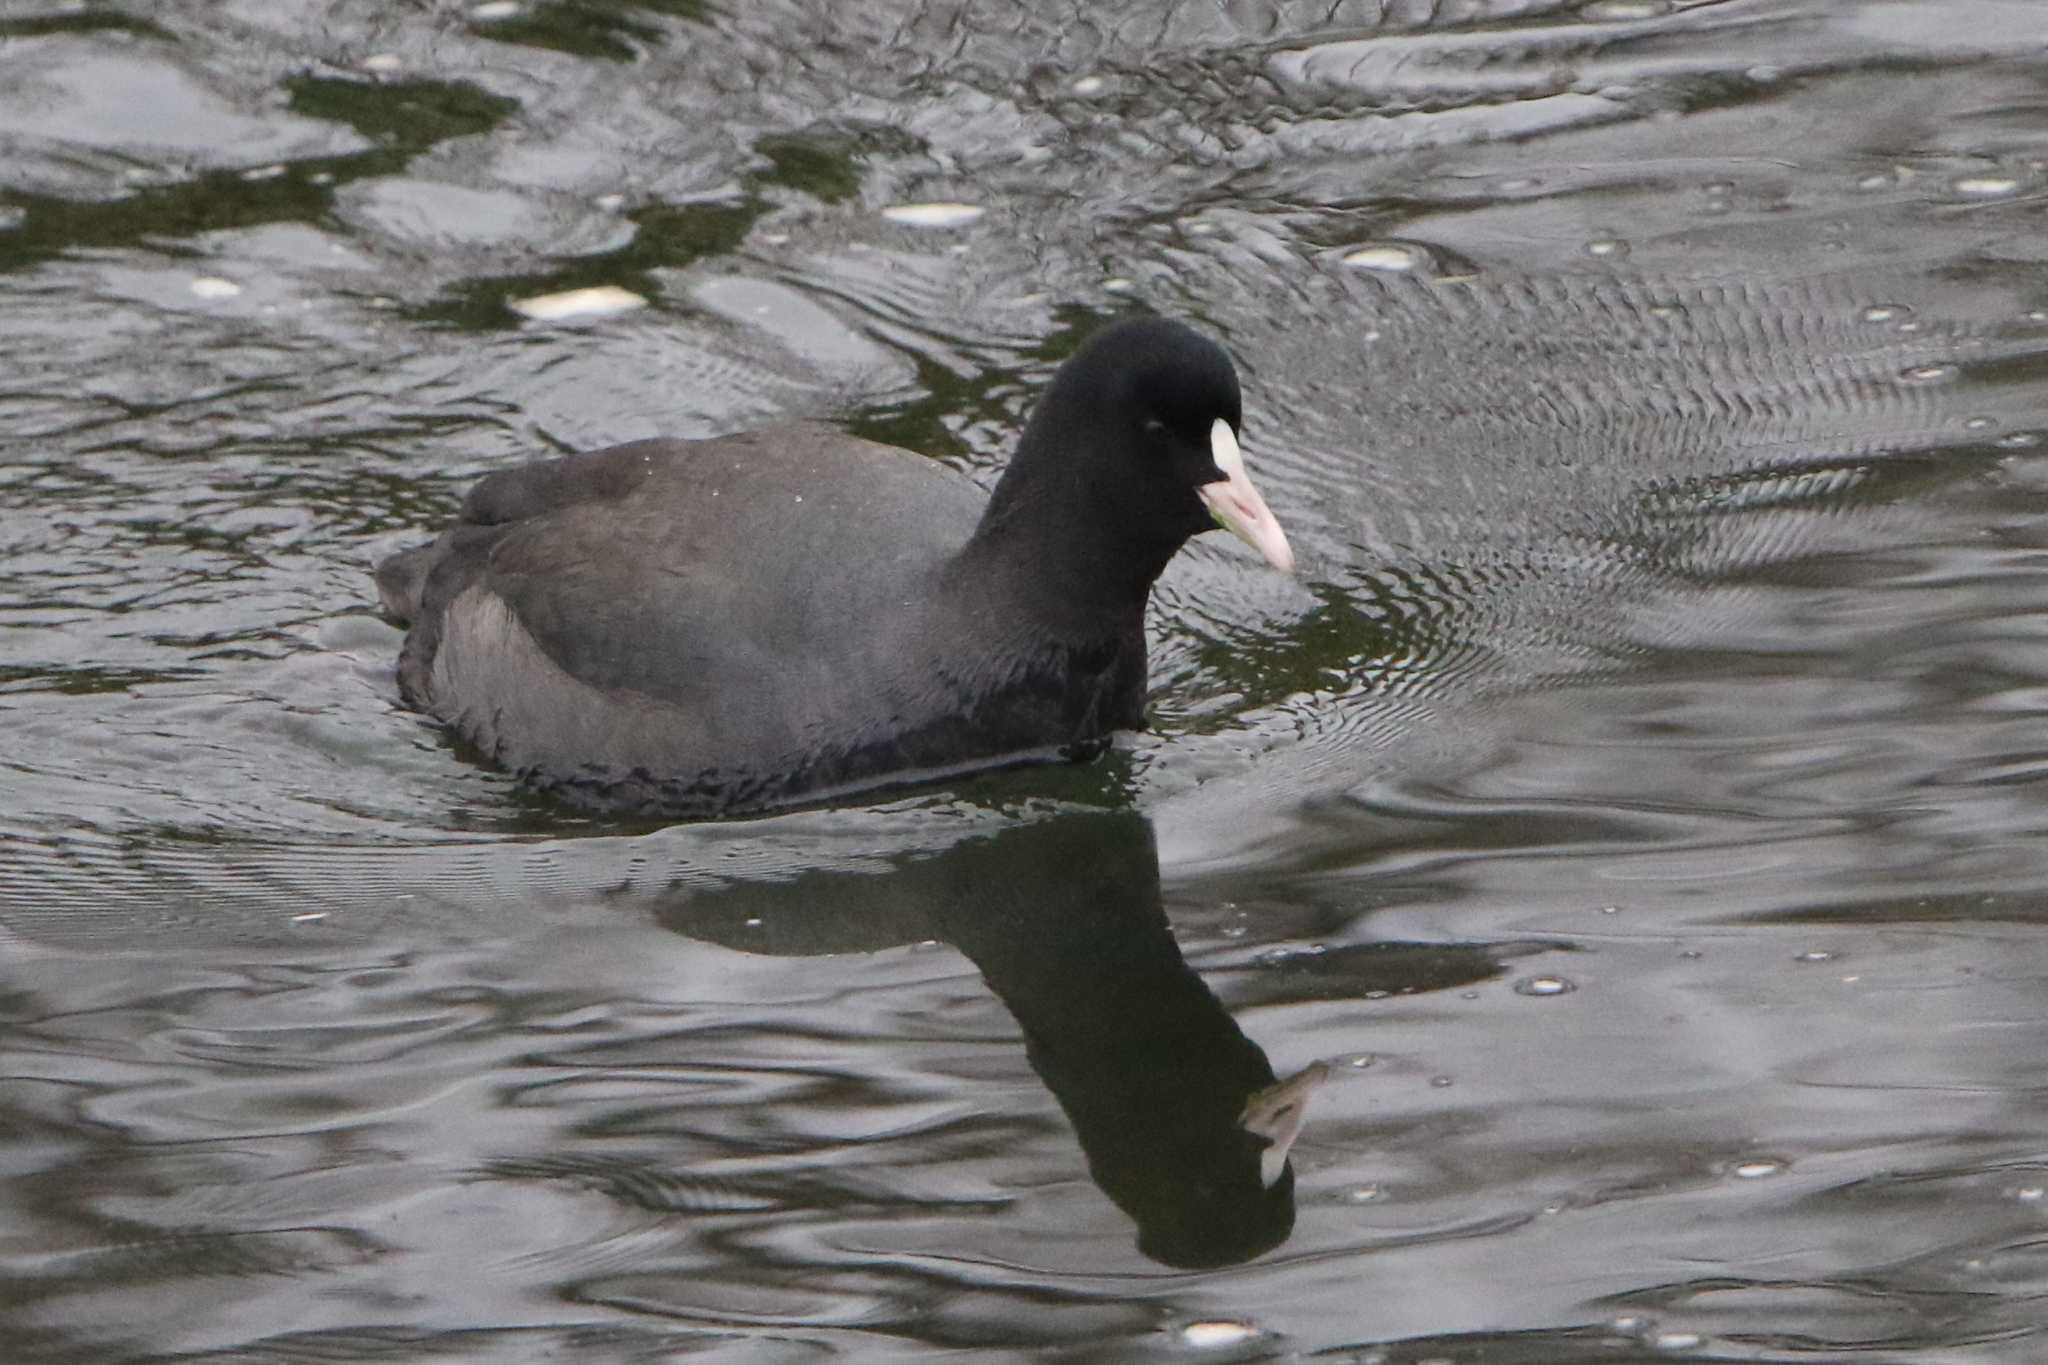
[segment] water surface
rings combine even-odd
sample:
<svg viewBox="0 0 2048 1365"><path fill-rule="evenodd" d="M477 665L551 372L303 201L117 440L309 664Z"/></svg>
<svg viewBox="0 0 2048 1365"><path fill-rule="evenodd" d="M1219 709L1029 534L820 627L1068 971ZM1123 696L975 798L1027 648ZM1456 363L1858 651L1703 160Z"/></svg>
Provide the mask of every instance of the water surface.
<svg viewBox="0 0 2048 1365"><path fill-rule="evenodd" d="M2047 808L2048 44L2033 0L1651 0L1063 5L952 3L31 4L0 8L0 1331L19 1361L914 1359L972 1348L1009 1359L2031 1361L2048 1323ZM400 706L367 568L434 529L477 475L539 453L814 416L994 478L1033 392L1093 325L1137 307L1185 315L1226 341L1246 375L1248 457L1304 562L1291 581L1213 536L1177 561L1154 601L1154 728L1092 767L1006 774L853 806L715 826L618 825L535 803ZM1321 1063L1288 1172L1270 1186L1239 1119L1248 1096ZM640 306L563 319L531 301L588 288Z"/></svg>

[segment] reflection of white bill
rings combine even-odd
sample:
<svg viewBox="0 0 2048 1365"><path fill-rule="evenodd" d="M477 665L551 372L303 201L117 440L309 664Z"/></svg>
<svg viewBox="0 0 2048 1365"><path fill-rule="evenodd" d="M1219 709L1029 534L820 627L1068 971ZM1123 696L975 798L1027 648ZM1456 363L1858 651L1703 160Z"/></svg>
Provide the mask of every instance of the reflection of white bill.
<svg viewBox="0 0 2048 1365"><path fill-rule="evenodd" d="M1248 1098L1239 1118L1239 1124L1244 1130L1264 1139L1269 1144L1261 1156L1261 1179L1269 1189L1279 1180L1289 1153L1301 1130L1310 1093L1328 1078L1328 1066L1317 1060L1293 1075L1256 1092Z"/></svg>

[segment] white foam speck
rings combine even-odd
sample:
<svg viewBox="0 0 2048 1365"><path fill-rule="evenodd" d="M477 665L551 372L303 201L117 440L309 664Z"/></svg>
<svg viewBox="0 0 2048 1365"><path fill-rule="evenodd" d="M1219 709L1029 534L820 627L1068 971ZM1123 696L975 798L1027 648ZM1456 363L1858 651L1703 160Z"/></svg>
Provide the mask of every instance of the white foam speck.
<svg viewBox="0 0 2048 1365"><path fill-rule="evenodd" d="M1092 97L1101 93L1106 89L1107 83L1102 77L1092 75L1079 78L1072 82L1070 89L1075 95L1083 97Z"/></svg>
<svg viewBox="0 0 2048 1365"><path fill-rule="evenodd" d="M372 72L385 73L397 71L402 67L402 59L394 53L379 53L366 58L362 63L364 69Z"/></svg>
<svg viewBox="0 0 2048 1365"><path fill-rule="evenodd" d="M888 221L906 226L929 229L947 229L963 226L979 219L986 211L981 206L951 201L893 205L883 208L880 213Z"/></svg>
<svg viewBox="0 0 2048 1365"><path fill-rule="evenodd" d="M1594 0L1580 8L1579 13L1584 18L1597 21L1631 21L1659 17L1671 12L1667 0Z"/></svg>
<svg viewBox="0 0 2048 1365"><path fill-rule="evenodd" d="M1259 1329L1249 1323L1226 1320L1210 1320L1190 1323L1182 1328L1180 1334L1185 1343L1198 1348L1211 1349L1240 1344L1259 1335Z"/></svg>
<svg viewBox="0 0 2048 1365"><path fill-rule="evenodd" d="M539 321L558 321L610 315L634 310L644 306L648 300L619 286L603 285L543 295L512 301L509 306L525 317Z"/></svg>
<svg viewBox="0 0 2048 1365"><path fill-rule="evenodd" d="M2018 188L2018 181L2014 178L1995 176L1975 176L1958 178L1951 183L1955 193L1970 197L1998 197L2013 194Z"/></svg>
<svg viewBox="0 0 2048 1365"><path fill-rule="evenodd" d="M1953 378L1958 372L1957 366L1945 364L1931 364L1911 368L1901 373L1900 378L1906 381L1916 383L1932 383L1944 381Z"/></svg>
<svg viewBox="0 0 2048 1365"><path fill-rule="evenodd" d="M196 296L203 299L222 299L238 296L242 291L241 286L230 280L218 277L202 277L192 279L189 286L191 292Z"/></svg>
<svg viewBox="0 0 2048 1365"><path fill-rule="evenodd" d="M1358 268L1391 272L1404 272L1414 270L1422 263L1422 254L1410 247L1394 243L1364 245L1345 253L1341 259L1344 264Z"/></svg>
<svg viewBox="0 0 2048 1365"><path fill-rule="evenodd" d="M520 12L520 5L514 0L487 0L471 8L469 12L470 18L477 21L488 22L512 17Z"/></svg>

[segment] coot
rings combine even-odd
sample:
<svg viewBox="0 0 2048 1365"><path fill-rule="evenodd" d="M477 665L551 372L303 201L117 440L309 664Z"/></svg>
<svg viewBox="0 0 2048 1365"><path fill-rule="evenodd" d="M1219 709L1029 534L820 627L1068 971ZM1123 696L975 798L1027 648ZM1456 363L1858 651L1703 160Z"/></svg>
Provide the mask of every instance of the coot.
<svg viewBox="0 0 2048 1365"><path fill-rule="evenodd" d="M375 573L386 611L410 627L398 665L401 694L530 784L581 806L691 816L744 812L1000 765L1098 754L1115 729L1140 727L1147 676L1143 615L1150 587L1186 539L1219 525L1240 535L1283 572L1293 568L1287 540L1245 473L1240 453L1241 395L1233 365L1220 348L1177 321L1141 317L1101 329L1057 370L991 496L936 461L819 426L792 425L706 440L648 440L499 471L472 488L454 525L431 544L393 555Z"/></svg>

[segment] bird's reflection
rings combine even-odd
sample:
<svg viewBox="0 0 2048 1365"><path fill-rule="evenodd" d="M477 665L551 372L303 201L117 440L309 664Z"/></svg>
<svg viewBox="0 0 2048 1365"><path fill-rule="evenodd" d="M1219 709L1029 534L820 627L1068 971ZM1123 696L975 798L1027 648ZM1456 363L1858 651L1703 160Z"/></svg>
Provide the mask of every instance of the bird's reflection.
<svg viewBox="0 0 2048 1365"><path fill-rule="evenodd" d="M1247 1038L1179 952L1162 906L1157 857L1150 823L1135 813L1090 812L1009 825L938 853L896 861L886 874L812 870L778 882L750 882L668 903L658 913L664 924L683 934L750 952L800 954L870 949L931 939L949 942L970 958L1022 1027L1030 1061L1071 1120L1097 1185L1137 1223L1140 1251L1169 1266L1191 1268L1240 1263L1282 1243L1294 1224L1294 1174L1287 1158L1321 1065L1279 1082L1262 1050Z"/></svg>

